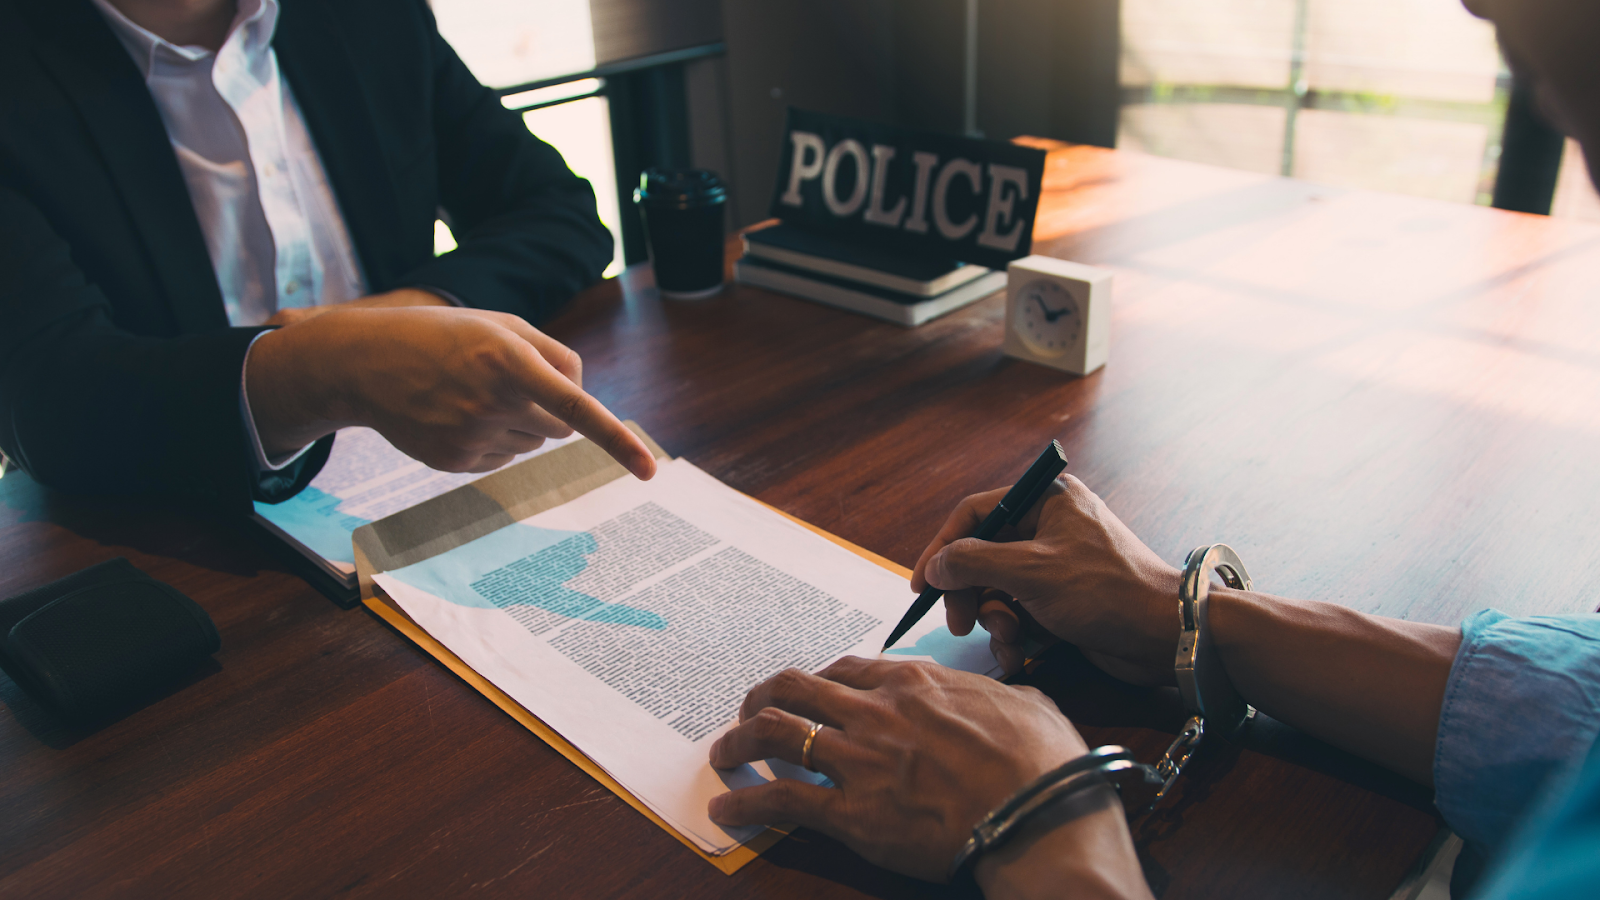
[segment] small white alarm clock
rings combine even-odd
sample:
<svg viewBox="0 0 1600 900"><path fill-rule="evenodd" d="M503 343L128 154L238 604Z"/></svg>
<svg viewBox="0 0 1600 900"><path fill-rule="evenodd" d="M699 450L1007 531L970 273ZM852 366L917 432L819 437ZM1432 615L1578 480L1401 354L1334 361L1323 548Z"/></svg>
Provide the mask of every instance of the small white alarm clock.
<svg viewBox="0 0 1600 900"><path fill-rule="evenodd" d="M1111 271L1035 254L1008 264L1007 305L1003 350L1007 355L1083 376L1103 366L1108 358L1111 279Z"/></svg>

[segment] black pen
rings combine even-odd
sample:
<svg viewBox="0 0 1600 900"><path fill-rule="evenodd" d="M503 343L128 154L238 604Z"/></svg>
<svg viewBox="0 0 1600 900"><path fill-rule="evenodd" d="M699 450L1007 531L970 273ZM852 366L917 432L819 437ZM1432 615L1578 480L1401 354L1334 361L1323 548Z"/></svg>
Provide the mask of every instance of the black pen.
<svg viewBox="0 0 1600 900"><path fill-rule="evenodd" d="M984 541L992 540L1005 525L1016 525L1037 502L1047 487L1064 469L1068 462L1058 441L1053 441L1006 494L971 536ZM892 632L882 648L887 650L924 616L943 595L944 591L929 585L914 602Z"/></svg>

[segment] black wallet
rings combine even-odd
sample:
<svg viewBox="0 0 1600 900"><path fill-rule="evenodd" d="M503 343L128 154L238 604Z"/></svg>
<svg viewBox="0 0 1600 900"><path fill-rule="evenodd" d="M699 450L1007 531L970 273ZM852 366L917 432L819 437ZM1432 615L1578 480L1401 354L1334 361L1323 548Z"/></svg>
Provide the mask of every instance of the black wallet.
<svg viewBox="0 0 1600 900"><path fill-rule="evenodd" d="M150 577L119 556L44 586L0 601L0 664L27 693L47 708L74 722L91 722L109 717L174 686L220 648L220 636L210 616L183 592Z"/></svg>

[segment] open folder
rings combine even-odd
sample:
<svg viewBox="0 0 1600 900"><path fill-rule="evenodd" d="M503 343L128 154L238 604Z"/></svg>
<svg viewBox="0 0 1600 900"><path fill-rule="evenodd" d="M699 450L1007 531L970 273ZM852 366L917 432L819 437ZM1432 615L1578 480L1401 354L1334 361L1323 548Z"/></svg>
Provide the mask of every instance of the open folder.
<svg viewBox="0 0 1600 900"><path fill-rule="evenodd" d="M273 505L256 500L251 521L269 537L269 543L294 572L342 607L351 609L358 600L355 565L351 550L354 529L486 476L482 473L449 473L431 469L392 446L379 432L366 427L349 427L338 430L327 461L309 485L293 497ZM513 463L548 452L579 437L575 435L564 439L547 440L540 448L518 457Z"/></svg>
<svg viewBox="0 0 1600 900"><path fill-rule="evenodd" d="M733 725L745 690L789 665L813 671L845 654L873 656L912 598L904 569L740 494L683 460L673 460L630 422L660 461L655 480L640 483L590 441L577 441L354 530L354 555L363 603L597 780L724 872L732 873L782 836L783 829L725 829L708 820L704 806L717 793L783 776L825 784L823 777L775 759L721 773L706 762L711 742ZM952 637L938 616L929 616L888 658L930 660L966 670L997 674L986 636Z"/></svg>

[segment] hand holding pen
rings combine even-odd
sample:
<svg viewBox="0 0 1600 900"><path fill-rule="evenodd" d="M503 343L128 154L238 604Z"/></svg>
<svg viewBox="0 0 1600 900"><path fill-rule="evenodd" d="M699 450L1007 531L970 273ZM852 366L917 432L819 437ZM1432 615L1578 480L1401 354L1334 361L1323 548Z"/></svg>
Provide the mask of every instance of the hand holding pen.
<svg viewBox="0 0 1600 900"><path fill-rule="evenodd" d="M1053 440L1011 489L999 499L970 536L980 541L992 541L1005 526L1015 526L1035 505L1055 478L1064 470L1067 460L1059 442ZM924 616L944 593L943 589L924 584L918 597L891 633L883 648L887 650ZM918 570L913 577L913 587L917 585L924 560L919 562Z"/></svg>
<svg viewBox="0 0 1600 900"><path fill-rule="evenodd" d="M948 627L954 635L967 635L977 623L990 633L993 655L1010 675L1022 667L1024 645L1030 638L1047 644L1062 639L1077 645L1093 663L1119 679L1140 684L1171 683L1177 628L1178 571L1153 552L1082 482L1067 474L1051 482L1032 511L1020 519L1005 542L968 540L975 525L991 510L1004 491L997 490L971 496L960 503L920 557L913 573L912 588L943 587Z"/></svg>

